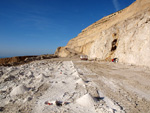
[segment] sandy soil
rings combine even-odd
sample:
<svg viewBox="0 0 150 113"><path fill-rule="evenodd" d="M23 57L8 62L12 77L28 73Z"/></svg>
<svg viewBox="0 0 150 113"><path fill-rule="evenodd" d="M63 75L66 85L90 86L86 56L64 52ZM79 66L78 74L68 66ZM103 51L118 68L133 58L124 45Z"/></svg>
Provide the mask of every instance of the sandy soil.
<svg viewBox="0 0 150 113"><path fill-rule="evenodd" d="M52 59L50 60L44 60L36 61L26 64L18 66L6 67L0 66L0 112L7 113L70 113L125 113L123 112L132 113L150 113L150 69L127 65L116 63L118 64L107 62L81 61L77 59L76 60L70 59Z"/></svg>
<svg viewBox="0 0 150 113"><path fill-rule="evenodd" d="M100 96L101 98L104 93L104 101L106 97L107 98L111 99L116 106L117 104L120 108L122 110L128 113L150 113L150 70L147 68L138 67L129 65L125 65L117 63L103 62L86 62L76 61L78 62L74 62L76 66L76 69L77 67L80 74L85 73L87 69L91 71L92 72L96 73L96 75L88 74L85 77L85 74L83 74L83 77L88 80L90 79L95 85L96 83L96 87L100 92Z"/></svg>

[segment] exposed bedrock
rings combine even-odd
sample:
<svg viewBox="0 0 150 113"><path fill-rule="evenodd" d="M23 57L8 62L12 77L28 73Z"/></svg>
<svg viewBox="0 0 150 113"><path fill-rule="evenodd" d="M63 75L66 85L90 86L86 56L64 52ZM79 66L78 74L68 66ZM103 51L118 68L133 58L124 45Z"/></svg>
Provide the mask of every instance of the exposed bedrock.
<svg viewBox="0 0 150 113"><path fill-rule="evenodd" d="M69 48L79 53L85 54L89 56L89 58L93 59L106 60L110 61L111 59L115 57L119 59L119 62L132 64L137 65L146 66L150 67L150 14L150 1L148 0L137 0L132 4L128 7L124 9L107 16L94 23L88 27L83 30L82 31L78 36L70 40L66 46L64 47L60 47L59 49L59 53L57 50L57 54L59 54L59 56L65 57L69 55L71 53L63 51L65 48Z"/></svg>

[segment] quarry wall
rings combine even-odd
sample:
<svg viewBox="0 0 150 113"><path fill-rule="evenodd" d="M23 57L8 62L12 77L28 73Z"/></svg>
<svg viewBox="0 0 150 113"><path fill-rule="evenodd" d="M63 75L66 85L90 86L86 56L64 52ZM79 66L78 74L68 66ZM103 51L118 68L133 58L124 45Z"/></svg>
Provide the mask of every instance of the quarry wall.
<svg viewBox="0 0 150 113"><path fill-rule="evenodd" d="M58 49L61 50L56 52L58 53L62 53L58 55L60 56L65 57L71 52L64 52L64 48L69 48L75 51L89 56L90 59L97 59L111 61L112 58L118 58L119 62L138 65L142 66L146 66L150 67L150 14L150 1L148 0L137 0L132 4L128 7L124 9L107 16L94 23L88 27L83 30L82 31L78 36L70 40L66 46Z"/></svg>

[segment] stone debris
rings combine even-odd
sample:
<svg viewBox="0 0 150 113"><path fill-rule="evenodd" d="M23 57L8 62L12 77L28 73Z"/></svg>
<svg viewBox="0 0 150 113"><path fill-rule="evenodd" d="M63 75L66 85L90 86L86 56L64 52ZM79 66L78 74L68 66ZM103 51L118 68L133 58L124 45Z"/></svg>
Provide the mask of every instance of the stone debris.
<svg viewBox="0 0 150 113"><path fill-rule="evenodd" d="M85 94L87 95L84 95L78 99L77 98L76 102L81 105L86 107L90 107L91 108L92 106L93 108L96 103L96 100L89 94Z"/></svg>

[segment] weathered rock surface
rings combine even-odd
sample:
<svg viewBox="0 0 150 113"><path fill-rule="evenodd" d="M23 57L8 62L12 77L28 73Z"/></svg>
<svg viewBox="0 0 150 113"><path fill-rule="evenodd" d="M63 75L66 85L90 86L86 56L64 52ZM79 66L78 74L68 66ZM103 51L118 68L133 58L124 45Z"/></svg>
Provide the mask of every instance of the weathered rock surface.
<svg viewBox="0 0 150 113"><path fill-rule="evenodd" d="M83 54L85 54L89 56L89 58L94 59L106 60L110 61L111 59L115 57L119 59L119 62L132 64L137 65L146 66L150 67L150 28L150 1L148 0L136 0L135 2L128 7L124 9L112 14L105 17L94 23L88 27L83 30L82 31L78 36L70 40L66 46L66 47L59 48L59 52L57 52L58 55L64 57L68 56L71 53L64 52L64 48L69 48Z"/></svg>
<svg viewBox="0 0 150 113"><path fill-rule="evenodd" d="M65 47L58 47L55 53L56 56L67 57L75 57L76 55L78 58L81 53L69 48Z"/></svg>
<svg viewBox="0 0 150 113"><path fill-rule="evenodd" d="M0 58L0 66L13 66L22 64L27 63L32 61L46 59L57 58L57 56L52 54L48 54L46 55L32 56L19 56L7 58Z"/></svg>

